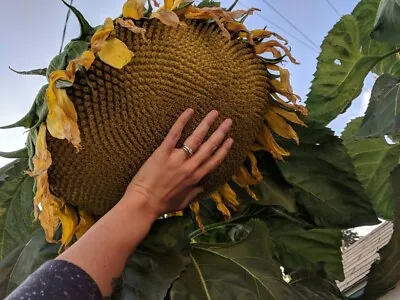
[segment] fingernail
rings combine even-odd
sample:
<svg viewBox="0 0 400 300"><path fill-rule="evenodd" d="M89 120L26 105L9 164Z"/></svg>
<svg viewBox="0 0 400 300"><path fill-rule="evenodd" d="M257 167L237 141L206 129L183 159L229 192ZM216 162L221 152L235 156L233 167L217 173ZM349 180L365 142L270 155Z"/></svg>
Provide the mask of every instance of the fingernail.
<svg viewBox="0 0 400 300"><path fill-rule="evenodd" d="M231 119L226 119L225 121L228 126L231 126L233 124L233 120Z"/></svg>
<svg viewBox="0 0 400 300"><path fill-rule="evenodd" d="M195 111L191 108L188 108L186 111L186 113L191 114L195 113L193 112Z"/></svg>
<svg viewBox="0 0 400 300"><path fill-rule="evenodd" d="M218 117L219 113L217 110L212 110L211 112L212 116L216 117L217 115Z"/></svg>
<svg viewBox="0 0 400 300"><path fill-rule="evenodd" d="M231 147L232 146L234 141L233 140L232 138L229 138L227 141L228 146Z"/></svg>

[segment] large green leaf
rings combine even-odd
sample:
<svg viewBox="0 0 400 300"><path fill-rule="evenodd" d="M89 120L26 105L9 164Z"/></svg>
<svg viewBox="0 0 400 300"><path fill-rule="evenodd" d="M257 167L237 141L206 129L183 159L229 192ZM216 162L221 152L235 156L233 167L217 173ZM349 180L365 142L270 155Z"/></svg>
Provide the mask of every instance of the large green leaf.
<svg viewBox="0 0 400 300"><path fill-rule="evenodd" d="M252 229L248 235L239 242L224 244L194 244L190 255L191 263L187 268L173 284L170 293L170 300L188 299L197 300L210 299L279 299L297 299L288 285L283 281L281 271L278 264L272 259L267 227L263 222L254 220L251 224Z"/></svg>
<svg viewBox="0 0 400 300"><path fill-rule="evenodd" d="M15 248L25 241L27 237L31 235L33 231L37 228L37 224L33 222L33 187L34 183L33 179L24 173L28 168L28 159L18 159L0 169L0 260L2 259Z"/></svg>
<svg viewBox="0 0 400 300"><path fill-rule="evenodd" d="M375 39L393 44L400 43L400 0L382 0L378 9L375 26L371 34L371 36Z"/></svg>
<svg viewBox="0 0 400 300"><path fill-rule="evenodd" d="M363 299L367 299L374 300L385 294L396 286L400 280L400 167L399 166L392 172L391 179L393 200L395 209L394 220L394 231L391 239L388 244L379 251L380 259L373 264L367 278L368 280Z"/></svg>
<svg viewBox="0 0 400 300"><path fill-rule="evenodd" d="M378 78L373 88L369 105L366 112L361 126L357 134L358 137L381 137L385 135L397 135L400 131L400 80L397 78L387 74L384 74Z"/></svg>
<svg viewBox="0 0 400 300"><path fill-rule="evenodd" d="M153 226L149 235L131 257L128 261L122 276L122 284L114 294L112 299L164 299L173 281L178 278L180 273L184 270L189 261L189 241L185 232L185 227L181 218L172 218L164 221L160 221Z"/></svg>
<svg viewBox="0 0 400 300"><path fill-rule="evenodd" d="M340 20L327 35L321 47L322 51L318 59L317 69L307 101L307 106L310 118L326 125L346 110L354 99L361 93L364 80L367 75L374 66L385 57L389 56L394 53L381 53L373 56L365 55L360 52L361 44L359 28L358 23L355 17L351 15L347 15Z"/></svg>
<svg viewBox="0 0 400 300"><path fill-rule="evenodd" d="M30 239L21 246L20 246L10 253L4 260L0 262L0 298L3 299L15 289L31 274L41 265L48 260L53 259L57 256L60 245L54 244L50 244L46 241L43 230L39 227L34 233Z"/></svg>
<svg viewBox="0 0 400 300"><path fill-rule="evenodd" d="M275 255L283 266L292 270L295 269L307 268L316 270L320 264L324 265L326 271L337 280L344 280L341 249L342 241L342 234L340 229L305 229L295 223L285 220L269 220L267 222L275 251Z"/></svg>
<svg viewBox="0 0 400 300"><path fill-rule="evenodd" d="M304 270L300 270L290 274L292 280L290 283L292 287L296 290L299 296L296 300L341 300L348 299L342 295L335 282L335 281L330 278L321 270L316 271Z"/></svg>
<svg viewBox="0 0 400 300"><path fill-rule="evenodd" d="M364 55L373 56L378 56L392 51L399 48L400 44L396 45L376 40L371 38L371 33L374 27L379 4L381 0L361 0L351 14L357 19L360 34L361 46L361 51ZM386 73L394 75L400 75L400 60L398 55L392 55L377 63L372 71L376 74L379 75Z"/></svg>
<svg viewBox="0 0 400 300"><path fill-rule="evenodd" d="M390 175L394 168L398 165L400 156L400 145L391 145L387 143L384 137L365 139L358 139L354 136L359 129L362 122L362 118L356 118L348 124L342 135L343 141L349 152L356 170L357 176L363 184L366 191L373 204L378 216L385 219L392 219L393 215L393 205L390 182Z"/></svg>
<svg viewBox="0 0 400 300"><path fill-rule="evenodd" d="M350 157L341 140L335 136L332 130L310 122L309 127L305 128L299 126L295 129L299 135L301 141L299 145L291 142L280 140L284 148L288 149L292 154L283 161L278 164L286 180L296 188L296 201L314 221L318 226L340 228L347 228L378 223L373 207L361 184L358 180Z"/></svg>

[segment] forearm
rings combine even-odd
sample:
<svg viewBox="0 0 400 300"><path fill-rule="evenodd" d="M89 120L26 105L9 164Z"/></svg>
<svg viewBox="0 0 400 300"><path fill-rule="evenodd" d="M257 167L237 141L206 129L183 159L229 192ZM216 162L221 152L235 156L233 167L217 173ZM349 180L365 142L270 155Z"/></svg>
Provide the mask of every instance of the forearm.
<svg viewBox="0 0 400 300"><path fill-rule="evenodd" d="M128 258L148 233L156 217L147 213L145 207L148 200L140 194L136 194L128 197L124 196L120 202L102 218L77 242L57 258L68 261L78 266L84 270L95 280L104 296L109 296L112 292L112 281L120 277L124 267Z"/></svg>

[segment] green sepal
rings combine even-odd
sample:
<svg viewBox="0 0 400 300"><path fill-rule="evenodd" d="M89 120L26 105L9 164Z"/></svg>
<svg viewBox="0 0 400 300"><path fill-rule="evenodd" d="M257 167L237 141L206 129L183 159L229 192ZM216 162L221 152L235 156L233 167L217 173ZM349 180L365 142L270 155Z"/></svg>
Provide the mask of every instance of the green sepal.
<svg viewBox="0 0 400 300"><path fill-rule="evenodd" d="M39 92L35 99L35 106L36 120L32 127L31 128L33 129L37 127L44 122L47 116L48 112L48 108L47 104L45 100L45 96L48 86L48 84L47 84L43 86L42 87Z"/></svg>
<svg viewBox="0 0 400 300"><path fill-rule="evenodd" d="M7 158L29 158L28 150L25 146L25 148L16 151L10 152L1 152L0 150L0 157Z"/></svg>
<svg viewBox="0 0 400 300"><path fill-rule="evenodd" d="M222 3L211 0L204 0L200 2L197 6L198 8L211 7L220 7Z"/></svg>
<svg viewBox="0 0 400 300"><path fill-rule="evenodd" d="M47 73L46 75L48 79L50 75L53 71L61 70L64 70L67 66L69 61L70 61L81 56L84 51L88 50L89 46L89 43L85 41L79 40L75 40L67 44L63 52L53 58L50 63L47 69Z"/></svg>
<svg viewBox="0 0 400 300"><path fill-rule="evenodd" d="M35 75L46 76L47 70L47 68L35 69L27 71L18 71L14 69L9 66L8 68L13 72L18 74L21 75Z"/></svg>
<svg viewBox="0 0 400 300"><path fill-rule="evenodd" d="M35 119L36 114L35 113L36 104L34 103L28 113L18 121L12 124L4 126L1 126L0 129L8 129L20 127L29 128L31 127Z"/></svg>
<svg viewBox="0 0 400 300"><path fill-rule="evenodd" d="M145 18L149 18L151 15L153 11L153 7L150 0L147 0L148 5L148 9L144 12L144 16Z"/></svg>
<svg viewBox="0 0 400 300"><path fill-rule="evenodd" d="M77 18L80 25L81 33L80 37L73 40L86 40L87 37L92 35L94 29L88 22L84 17L82 13L73 6L69 4L63 0L61 0L74 14Z"/></svg>

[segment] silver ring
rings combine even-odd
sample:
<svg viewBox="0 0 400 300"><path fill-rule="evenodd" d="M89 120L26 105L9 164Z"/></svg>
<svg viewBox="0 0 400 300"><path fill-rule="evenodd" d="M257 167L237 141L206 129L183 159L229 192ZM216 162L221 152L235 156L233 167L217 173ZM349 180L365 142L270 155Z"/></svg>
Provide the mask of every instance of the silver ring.
<svg viewBox="0 0 400 300"><path fill-rule="evenodd" d="M193 155L193 151L189 146L185 145L182 147L182 150L186 153L188 157L191 157Z"/></svg>

